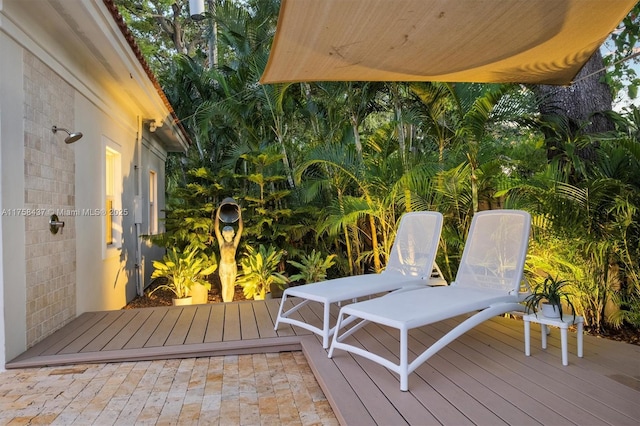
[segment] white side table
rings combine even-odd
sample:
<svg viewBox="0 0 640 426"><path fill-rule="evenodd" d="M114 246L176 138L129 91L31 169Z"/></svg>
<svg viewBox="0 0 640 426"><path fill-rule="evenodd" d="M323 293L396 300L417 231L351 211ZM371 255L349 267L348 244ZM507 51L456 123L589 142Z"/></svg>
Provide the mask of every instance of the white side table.
<svg viewBox="0 0 640 426"><path fill-rule="evenodd" d="M525 352L526 356L530 356L530 323L533 322L541 324L541 332L542 348L547 349L547 336L548 332L547 327L548 325L559 327L561 332L562 364L566 366L568 363L567 332L569 325L577 324L577 353L578 357L583 357L583 317L570 315L563 315L562 318L550 318L543 316L540 312L536 314L528 314L523 316L524 328Z"/></svg>

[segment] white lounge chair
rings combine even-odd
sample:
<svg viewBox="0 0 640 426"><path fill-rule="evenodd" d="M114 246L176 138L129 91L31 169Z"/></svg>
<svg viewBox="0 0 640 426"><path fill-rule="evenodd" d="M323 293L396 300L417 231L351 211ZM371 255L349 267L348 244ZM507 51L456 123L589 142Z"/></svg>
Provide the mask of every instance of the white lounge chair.
<svg viewBox="0 0 640 426"><path fill-rule="evenodd" d="M400 375L400 390L408 391L408 375L441 349L461 335L477 325L495 316L513 311L524 311L525 306L520 303L528 293L521 291L531 218L527 212L512 210L494 210L476 213L472 221L455 281L448 286L407 290L402 289L381 297L348 305L341 308L337 321L336 329L328 356L332 357L337 348L360 355L380 364ZM370 322L398 329L400 336L399 364L356 345L345 343L345 339ZM476 311L480 311L460 323L409 363L408 356L408 330ZM347 325L355 322L352 328L344 329Z"/></svg>
<svg viewBox="0 0 640 426"><path fill-rule="evenodd" d="M275 325L276 331L281 323L287 323L307 329L323 337L323 348L328 348L330 338L334 330L330 325L330 305L336 303L396 290L404 286L447 285L435 263L435 258L442 228L442 214L438 212L422 211L405 213L401 219L385 270L378 274L368 274L340 278L288 288L284 291ZM293 313L310 302L317 302L323 304L323 324L322 329L300 320L290 317ZM284 312L285 303L291 297L303 300Z"/></svg>

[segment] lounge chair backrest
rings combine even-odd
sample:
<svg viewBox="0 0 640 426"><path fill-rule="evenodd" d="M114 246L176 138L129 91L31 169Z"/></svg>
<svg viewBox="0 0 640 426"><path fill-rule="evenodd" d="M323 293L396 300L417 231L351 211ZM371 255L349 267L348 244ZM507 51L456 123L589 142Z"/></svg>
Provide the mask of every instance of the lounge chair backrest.
<svg viewBox="0 0 640 426"><path fill-rule="evenodd" d="M401 218L400 223L390 254L384 274L399 274L405 276L412 276L429 279L432 272L442 227L443 218L441 213L429 211L405 213Z"/></svg>
<svg viewBox="0 0 640 426"><path fill-rule="evenodd" d="M453 285L464 287L482 288L496 290L503 290L511 294L517 294L523 279L524 266L528 245L531 218L528 212L517 210L491 210L476 213L473 218L465 245L460 265Z"/></svg>

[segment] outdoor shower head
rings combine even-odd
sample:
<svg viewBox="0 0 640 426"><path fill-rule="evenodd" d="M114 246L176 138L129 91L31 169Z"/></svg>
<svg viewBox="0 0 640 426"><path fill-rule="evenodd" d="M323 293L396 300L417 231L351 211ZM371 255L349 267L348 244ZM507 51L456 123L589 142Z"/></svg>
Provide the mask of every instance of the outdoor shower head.
<svg viewBox="0 0 640 426"><path fill-rule="evenodd" d="M72 133L68 131L68 130L64 128L60 128L54 125L52 128L52 132L55 134L58 130L66 132L69 135L64 139L65 143L70 144L77 141L78 140L84 136L81 132L74 132Z"/></svg>

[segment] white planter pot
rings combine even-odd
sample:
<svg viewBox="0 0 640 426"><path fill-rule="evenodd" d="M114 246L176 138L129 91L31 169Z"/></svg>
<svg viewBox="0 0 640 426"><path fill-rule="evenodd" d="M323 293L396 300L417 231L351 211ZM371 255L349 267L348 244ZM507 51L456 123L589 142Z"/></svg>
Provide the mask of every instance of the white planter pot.
<svg viewBox="0 0 640 426"><path fill-rule="evenodd" d="M173 301L173 306L177 306L192 305L192 301L193 301L192 297L186 297L184 298L174 298Z"/></svg>
<svg viewBox="0 0 640 426"><path fill-rule="evenodd" d="M541 311L542 315L548 318L560 318L560 312L557 306L545 303L541 303Z"/></svg>
<svg viewBox="0 0 640 426"><path fill-rule="evenodd" d="M260 300L271 299L272 297L271 293L269 292L265 292L263 293L258 293L254 295L254 300Z"/></svg>

